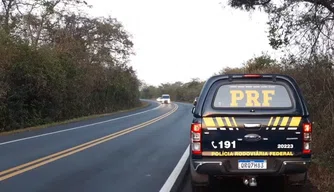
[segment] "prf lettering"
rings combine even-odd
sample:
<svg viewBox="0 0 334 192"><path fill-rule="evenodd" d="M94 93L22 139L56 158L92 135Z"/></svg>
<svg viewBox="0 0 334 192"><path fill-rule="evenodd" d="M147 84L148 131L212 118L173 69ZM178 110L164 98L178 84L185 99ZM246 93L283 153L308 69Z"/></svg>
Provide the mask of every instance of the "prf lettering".
<svg viewBox="0 0 334 192"><path fill-rule="evenodd" d="M263 97L263 101L259 101L259 97L260 95L259 91L253 90L244 90L246 91L238 90L230 90L231 97L231 101L230 106L233 107L238 107L238 102L246 97L246 106L249 107L269 107L270 105L270 103L269 103L272 99L272 97L271 96L275 94L275 90L262 90L261 93Z"/></svg>

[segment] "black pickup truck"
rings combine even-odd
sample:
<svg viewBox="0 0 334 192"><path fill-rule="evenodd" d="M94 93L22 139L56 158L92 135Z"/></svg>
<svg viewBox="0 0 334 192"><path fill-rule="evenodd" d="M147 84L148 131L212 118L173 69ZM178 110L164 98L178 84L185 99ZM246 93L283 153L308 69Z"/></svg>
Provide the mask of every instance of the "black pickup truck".
<svg viewBox="0 0 334 192"><path fill-rule="evenodd" d="M312 124L309 118L309 113L305 101L295 80L291 76L276 74L232 74L213 76L206 81L199 96L194 103L194 107L192 111L194 117L191 125L190 162L191 179L193 191L206 191L210 185L211 179L229 177L237 177L247 186L257 186L257 180L263 177L283 178L283 184L287 186L303 186L307 178L308 167L311 161L311 142ZM300 190L301 187L294 187Z"/></svg>

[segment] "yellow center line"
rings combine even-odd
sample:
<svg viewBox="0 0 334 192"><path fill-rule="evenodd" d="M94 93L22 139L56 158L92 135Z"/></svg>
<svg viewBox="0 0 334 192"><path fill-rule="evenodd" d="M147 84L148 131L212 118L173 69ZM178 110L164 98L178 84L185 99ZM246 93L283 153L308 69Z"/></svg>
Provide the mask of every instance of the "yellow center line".
<svg viewBox="0 0 334 192"><path fill-rule="evenodd" d="M71 148L61 151L33 161L0 172L0 181L2 181L9 178L36 168L46 164L57 160L65 157L92 147L102 143L118 137L134 131L143 128L160 120L165 118L175 112L178 108L177 104L172 110L165 114L148 121L137 125L109 135L103 137Z"/></svg>

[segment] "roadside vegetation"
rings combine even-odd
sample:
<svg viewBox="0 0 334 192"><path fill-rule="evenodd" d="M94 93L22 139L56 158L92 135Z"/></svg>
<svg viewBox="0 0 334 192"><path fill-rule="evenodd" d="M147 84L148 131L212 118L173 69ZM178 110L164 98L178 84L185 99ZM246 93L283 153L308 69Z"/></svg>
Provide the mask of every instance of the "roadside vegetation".
<svg viewBox="0 0 334 192"><path fill-rule="evenodd" d="M247 11L259 11L260 8L268 14L270 23L268 23L269 31L268 39L271 46L275 49L285 51L287 55L278 60L274 59L269 55L265 53L250 59L240 67L236 68L223 68L218 74L245 73L271 73L288 74L295 78L301 88L309 107L312 121L314 121L313 130L313 164L311 168L309 176L312 183L320 191L334 191L334 186L332 181L334 180L334 110L334 64L333 57L334 39L333 35L334 17L334 2L327 0L309 1L311 0L297 0L281 1L281 4L276 4L269 0L264 1L250 0L230 0L229 5L235 8ZM163 92L170 94L172 100L188 102L192 102L195 97L199 95L204 82L195 79L187 83L175 83L163 84L157 87L145 85L141 92L141 96L145 98L158 98Z"/></svg>
<svg viewBox="0 0 334 192"><path fill-rule="evenodd" d="M170 95L172 101L174 101L193 102L194 98L198 95L204 84L204 82L199 80L200 79L193 79L192 81L185 83L180 82L170 83L164 83L159 86L155 86L143 84L142 87L140 94L141 94L141 98L150 99L155 99L159 97L161 97L161 95L165 93Z"/></svg>
<svg viewBox="0 0 334 192"><path fill-rule="evenodd" d="M103 17L97 18L88 16L83 10L90 7L85 1L77 0L1 0L0 5L0 131L7 131L95 114L108 113L135 107L141 105L139 98L139 81L134 70L127 65L130 55L133 54L131 36L117 19L109 17Z"/></svg>

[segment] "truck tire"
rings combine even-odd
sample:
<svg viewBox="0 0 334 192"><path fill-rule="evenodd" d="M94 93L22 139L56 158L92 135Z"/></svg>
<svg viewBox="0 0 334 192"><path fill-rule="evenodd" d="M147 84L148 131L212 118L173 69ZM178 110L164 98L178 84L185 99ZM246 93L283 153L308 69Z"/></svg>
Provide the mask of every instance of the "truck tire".
<svg viewBox="0 0 334 192"><path fill-rule="evenodd" d="M189 163L190 169L190 173L191 181L192 185L201 186L205 186L209 185L209 176L205 174L200 174L196 172L192 163L191 159L189 159L190 161L190 165Z"/></svg>
<svg viewBox="0 0 334 192"><path fill-rule="evenodd" d="M285 181L285 191L301 192L305 190L306 187L305 186L307 182L308 175L307 171L306 173L292 175L286 176Z"/></svg>
<svg viewBox="0 0 334 192"><path fill-rule="evenodd" d="M192 186L192 192L209 192L210 190L209 189L209 185L197 185L193 183L191 184Z"/></svg>
<svg viewBox="0 0 334 192"><path fill-rule="evenodd" d="M304 173L291 175L287 176L287 181L289 185L298 186L304 186L306 184L308 177L308 173L306 172Z"/></svg>
<svg viewBox="0 0 334 192"><path fill-rule="evenodd" d="M193 166L191 159L190 160L190 165L189 163L190 169L190 175L192 191L195 192L208 192L210 187L209 182L209 176L204 174L200 174L196 172Z"/></svg>

